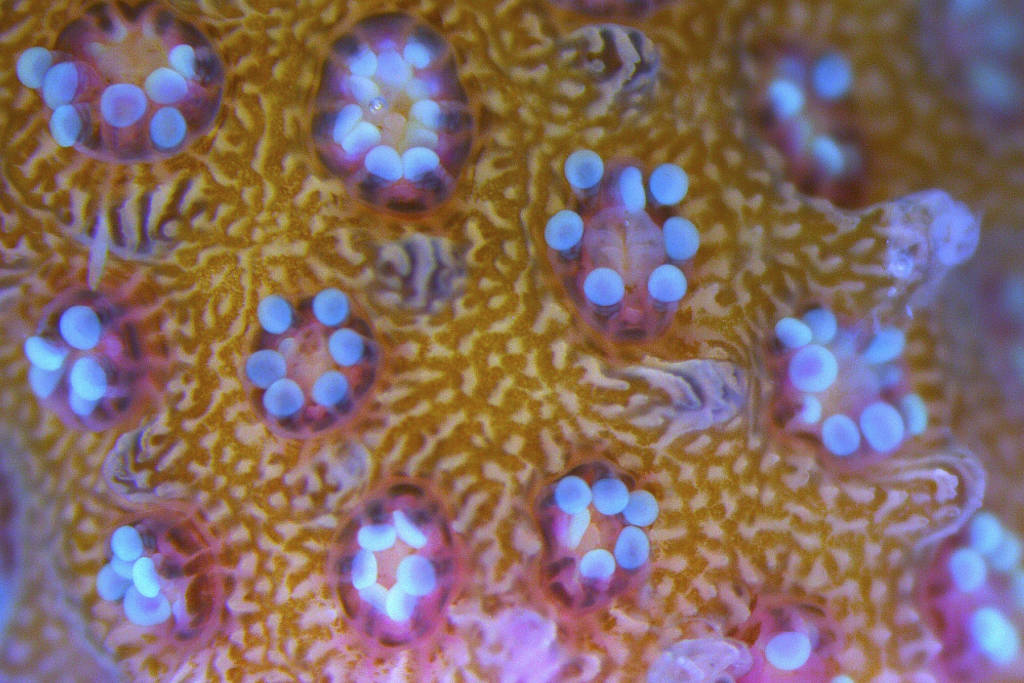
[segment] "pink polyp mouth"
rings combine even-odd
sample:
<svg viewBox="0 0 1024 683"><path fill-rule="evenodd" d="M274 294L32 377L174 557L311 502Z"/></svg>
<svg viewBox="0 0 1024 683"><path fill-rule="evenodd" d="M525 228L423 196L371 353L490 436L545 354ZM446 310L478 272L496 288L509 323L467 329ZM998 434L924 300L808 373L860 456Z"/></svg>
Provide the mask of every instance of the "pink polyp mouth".
<svg viewBox="0 0 1024 683"><path fill-rule="evenodd" d="M29 362L29 384L41 403L52 410L69 426L100 432L123 423L144 406L153 381L153 370L163 362L153 355L152 343L142 332L131 309L114 301L102 294L87 290L71 290L56 298L43 314L36 335L26 340L25 349Z"/></svg>
<svg viewBox="0 0 1024 683"><path fill-rule="evenodd" d="M580 316L592 327L616 342L641 342L655 339L668 329L687 290L699 237L693 224L674 213L688 190L688 176L675 164L662 164L646 178L637 166L618 162L605 169L603 160L591 150L577 150L566 159L565 175L577 198L573 211L567 208L550 217L545 232L549 262L558 280L562 282Z"/></svg>
<svg viewBox="0 0 1024 683"><path fill-rule="evenodd" d="M323 69L313 117L314 144L326 167L341 178L350 193L374 207L403 214L427 212L445 201L451 193L473 145L474 123L469 101L460 81L451 48L441 35L407 15L395 13L372 16L357 23L335 43Z"/></svg>
<svg viewBox="0 0 1024 683"><path fill-rule="evenodd" d="M348 297L333 288L302 300L295 306L275 294L264 299L257 314L260 328L241 373L256 409L272 431L287 438L306 439L330 432L350 423L368 399L380 372L381 352L370 324L354 304L349 308ZM332 318L317 312L317 301L322 294L335 294L346 301L344 316ZM273 321L263 309L269 303L276 303L279 309L280 325Z"/></svg>
<svg viewBox="0 0 1024 683"><path fill-rule="evenodd" d="M385 649L408 646L423 641L445 621L447 608L461 587L464 570L459 543L451 527L450 518L441 502L420 483L401 479L372 495L356 508L338 536L328 561L327 572L349 622L367 641Z"/></svg>
<svg viewBox="0 0 1024 683"><path fill-rule="evenodd" d="M223 67L206 36L156 3L146 3L134 8L121 4L103 3L92 6L82 17L69 24L58 37L47 61L53 62L42 76L41 92L53 111L50 128L59 146L71 146L96 159L118 162L150 161L174 155L211 127L219 107L224 81Z"/></svg>

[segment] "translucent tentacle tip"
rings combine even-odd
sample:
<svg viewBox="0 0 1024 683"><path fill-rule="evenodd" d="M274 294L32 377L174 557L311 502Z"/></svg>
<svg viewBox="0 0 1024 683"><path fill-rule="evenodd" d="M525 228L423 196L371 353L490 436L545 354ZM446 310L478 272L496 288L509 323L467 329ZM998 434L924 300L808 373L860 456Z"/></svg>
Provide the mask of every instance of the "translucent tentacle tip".
<svg viewBox="0 0 1024 683"><path fill-rule="evenodd" d="M1007 680L1020 672L1024 662L1021 639L1024 627L1024 571L1021 537L989 511L982 510L973 516L961 530L934 549L931 559L922 569L915 591L921 612L943 646L931 664L932 672L942 682L975 683L992 680Z"/></svg>
<svg viewBox="0 0 1024 683"><path fill-rule="evenodd" d="M347 424L365 401L378 373L379 351L370 325L354 307L345 293L335 288L327 288L294 306L280 295L269 295L258 303L256 315L260 328L253 352L246 357L242 373L250 387L254 401L272 430L289 438L307 438Z"/></svg>
<svg viewBox="0 0 1024 683"><path fill-rule="evenodd" d="M50 129L54 140L61 148L74 146L87 155L107 161L126 162L154 160L174 155L211 126L219 107L224 78L223 68L209 41L196 28L154 2L130 12L120 3L98 3L62 30L52 50L34 46L21 54L16 65L16 73L22 85L39 91L47 107L51 108Z"/></svg>
<svg viewBox="0 0 1024 683"><path fill-rule="evenodd" d="M103 601L120 603L126 623L152 631L157 637L157 649L198 649L208 643L222 623L225 612L225 581L227 573L219 563L215 543L191 511L172 506L152 510L136 517L115 529L109 537L108 560L96 575L96 592Z"/></svg>
<svg viewBox="0 0 1024 683"><path fill-rule="evenodd" d="M403 480L387 486L358 504L339 534L329 555L327 574L347 617L357 631L376 647L406 646L421 641L445 622L447 606L460 588L464 573L458 541L452 530L450 519L441 502L420 483Z"/></svg>
<svg viewBox="0 0 1024 683"><path fill-rule="evenodd" d="M688 288L687 272L692 275L692 262L700 243L700 234L692 222L673 213L689 190L689 178L683 169L672 163L661 164L650 175L645 186L643 174L637 166L617 163L608 166L595 151L583 149L571 153L564 162L564 177L576 196L576 207L555 212L547 221L543 233L550 263L557 278L564 283L579 313L591 326L617 341L640 341L654 338L666 330Z"/></svg>
<svg viewBox="0 0 1024 683"><path fill-rule="evenodd" d="M25 340L23 350L29 362L29 387L42 404L53 410L70 426L97 431L104 430L125 420L143 404L152 368L160 365L160 359L152 354L132 310L116 305L104 295L89 291L72 290L56 298L44 312L36 334Z"/></svg>
<svg viewBox="0 0 1024 683"><path fill-rule="evenodd" d="M902 330L892 327L879 327L869 332L856 327L840 325L832 312L825 308L812 308L799 317L784 317L774 327L774 367L778 382L772 409L774 422L787 432L813 436L818 440L826 460L847 467L858 467L875 462L895 452L908 439L927 429L928 415L924 399L908 390L906 365L902 358L906 341Z"/></svg>
<svg viewBox="0 0 1024 683"><path fill-rule="evenodd" d="M601 461L577 466L544 488L538 496L535 513L544 541L544 552L540 570L542 582L551 597L562 606L581 611L603 607L620 594L642 583L650 566L651 548L647 530L657 521L659 513L658 499L649 491L635 488L634 479Z"/></svg>
<svg viewBox="0 0 1024 683"><path fill-rule="evenodd" d="M403 213L419 213L435 208L450 196L471 149L474 131L474 118L468 98L460 82L453 52L442 35L407 14L392 13L377 15L359 21L336 42L324 66L313 114L314 143L321 159L328 168L341 178L352 194L378 208Z"/></svg>

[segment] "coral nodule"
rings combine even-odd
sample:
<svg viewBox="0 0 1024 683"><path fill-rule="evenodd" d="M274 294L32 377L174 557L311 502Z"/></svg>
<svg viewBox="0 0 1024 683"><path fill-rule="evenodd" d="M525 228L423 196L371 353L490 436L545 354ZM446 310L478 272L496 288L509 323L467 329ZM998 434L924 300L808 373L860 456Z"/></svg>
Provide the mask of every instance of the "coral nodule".
<svg viewBox="0 0 1024 683"><path fill-rule="evenodd" d="M404 213L427 211L443 201L452 193L457 178L467 158L473 140L474 120L449 46L440 34L409 16L395 13L378 15L361 20L334 44L323 69L314 112L314 138L321 161L333 172L339 175L355 195L374 206Z"/></svg>
<svg viewBox="0 0 1024 683"><path fill-rule="evenodd" d="M326 288L294 307L279 295L270 295L260 301L257 312L260 331L252 353L245 360L244 373L262 415L274 431L288 437L305 438L345 424L362 404L378 373L379 351L369 324L350 304L346 294L335 288Z"/></svg>
<svg viewBox="0 0 1024 683"><path fill-rule="evenodd" d="M350 623L367 638L384 647L408 645L428 635L444 622L447 607L459 589L464 572L460 555L460 542L452 531L448 515L441 503L420 482L398 481L366 499L342 528L332 549L327 569L334 590Z"/></svg>
<svg viewBox="0 0 1024 683"><path fill-rule="evenodd" d="M1019 485L1024 434L1024 135L1019 2L1008 0L442 0L146 0L0 4L0 347L0 681L422 681L724 683L980 683L1024 680L1024 493Z"/></svg>
<svg viewBox="0 0 1024 683"><path fill-rule="evenodd" d="M588 324L616 341L645 340L664 333L688 287L683 264L693 258L699 246L699 233L691 221L673 214L673 207L683 200L689 187L688 175L677 164L662 164L651 172L645 186L643 173L634 165L617 164L606 169L603 159L592 150L582 149L569 154L564 165L565 177L578 199L575 209L561 209L547 221L544 232L551 266L569 293L580 314Z"/></svg>
<svg viewBox="0 0 1024 683"><path fill-rule="evenodd" d="M49 127L56 143L63 147L73 146L98 159L127 162L170 156L209 128L218 110L224 78L223 68L207 37L155 1L133 7L124 3L100 3L92 6L83 16L67 25L57 38L53 48L32 47L19 55L16 73L24 86L38 90L51 113Z"/></svg>

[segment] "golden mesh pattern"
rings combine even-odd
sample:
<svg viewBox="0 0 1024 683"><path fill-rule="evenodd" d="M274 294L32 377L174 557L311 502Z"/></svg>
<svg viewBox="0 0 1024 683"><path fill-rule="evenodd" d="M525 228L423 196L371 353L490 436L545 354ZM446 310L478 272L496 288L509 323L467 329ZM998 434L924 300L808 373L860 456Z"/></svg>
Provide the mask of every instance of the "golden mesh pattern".
<svg viewBox="0 0 1024 683"><path fill-rule="evenodd" d="M918 672L935 642L917 623L911 595L915 545L952 525L977 504L979 473L943 439L952 391L934 365L934 326L925 319L907 331L911 384L927 401L935 427L870 475L834 479L823 472L810 449L770 437L765 416L772 392L761 361L775 320L817 302L852 316L896 316L921 283L897 283L886 270L887 208L850 213L799 196L773 174L743 115L740 57L744 43L770 32L801 35L818 26L853 62L868 147L875 160L867 192L874 202L936 185L970 200L995 196L991 216L1002 223L1023 216L1019 175L992 177L956 144L936 140L934 130L975 146L982 136L922 71L914 46L913 3L673 2L636 25L657 49L659 65L653 85L629 90L622 106L609 105L608 79L593 83L566 52L569 37L588 20L535 0L390 3L429 22L453 45L466 91L479 110L476 146L451 200L425 217L391 218L351 200L312 153L309 112L323 58L342 29L380 7L370 2L172 2L210 37L226 64L226 90L214 130L171 161L113 167L54 146L39 97L18 84L12 68L0 71L2 314L0 431L18 442L27 498L50 512L40 522L50 550L27 558L34 568L59 555L47 588L72 597L34 602L2 647L25 647L26 656L0 665L5 676L58 670L64 649L34 645L69 612L82 615L75 632L94 649L112 647L123 671L188 680L337 680L394 670L395 679L479 680L494 670L479 648L494 639L486 624L519 605L554 619L551 607L530 590L540 538L527 513L536 485L567 469L575 452L599 449L658 496L662 514L651 532L654 568L647 589L579 622L560 625L555 649L568 679L633 680L699 615L733 629L747 618L752 595L788 593L825 600L848 636L839 664L854 680L885 680ZM583 325L547 270L542 240L544 221L571 199L561 174L565 156L583 146L605 157L679 163L692 179L683 210L702 233L695 278L669 333L643 348L612 346ZM396 475L427 477L444 495L468 550L469 577L440 635L445 648L368 661L345 635L344 620L324 581L324 562L337 525L363 490ZM29 394L21 345L45 304L65 287L85 282L96 215L108 217L115 247L99 285L135 291L170 348L170 376L138 435L70 433ZM240 367L256 329L255 306L270 293L296 298L335 285L360 302L373 323L385 362L369 408L338 437L306 444L275 439L262 425L243 388ZM94 578L104 559L104 532L134 497L185 498L202 510L235 577L227 603L232 617L211 646L179 665L173 652L115 638L120 615L95 595ZM671 382L678 364L698 359L742 380L744 396L690 430L667 421L684 391ZM7 62L32 44L47 44L77 10L4 1L0 30ZM421 278L399 284L380 269L395 246L435 264L455 264L465 280L442 306ZM1020 145L993 149L992 167L1020 166ZM135 484L107 486L119 466ZM395 300L402 286L414 289L411 307Z"/></svg>

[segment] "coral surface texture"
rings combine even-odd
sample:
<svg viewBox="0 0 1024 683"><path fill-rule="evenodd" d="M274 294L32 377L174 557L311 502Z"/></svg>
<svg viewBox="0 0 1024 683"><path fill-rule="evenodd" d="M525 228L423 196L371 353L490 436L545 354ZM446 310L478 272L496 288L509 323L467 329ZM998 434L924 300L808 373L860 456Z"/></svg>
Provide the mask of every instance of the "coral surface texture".
<svg viewBox="0 0 1024 683"><path fill-rule="evenodd" d="M1024 42L1024 2L1015 0L0 0L0 681L326 682L975 683L1024 681Z"/></svg>

